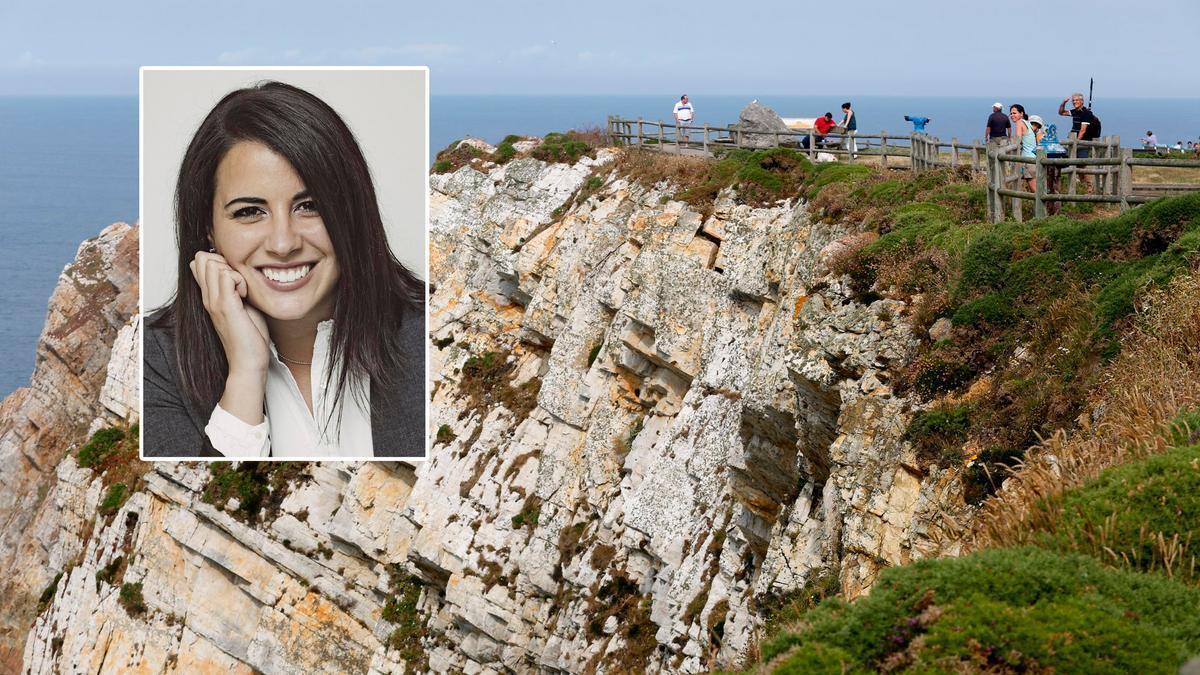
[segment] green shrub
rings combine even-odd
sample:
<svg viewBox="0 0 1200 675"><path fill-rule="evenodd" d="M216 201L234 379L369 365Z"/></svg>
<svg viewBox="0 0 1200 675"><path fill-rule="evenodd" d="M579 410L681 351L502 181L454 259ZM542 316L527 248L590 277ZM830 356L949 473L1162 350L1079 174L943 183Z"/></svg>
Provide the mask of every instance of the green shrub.
<svg viewBox="0 0 1200 675"><path fill-rule="evenodd" d="M870 594L849 605L839 601L827 601L805 615L801 632L781 634L772 641L773 649L800 646L780 664L781 672L827 672L833 666L836 672L910 668L915 672L942 671L1172 672L1191 654L1200 650L1200 591L1162 578L1106 568L1092 558L1029 547L983 551L960 558L928 560L885 570Z"/></svg>
<svg viewBox="0 0 1200 675"><path fill-rule="evenodd" d="M99 514L107 516L116 512L124 502L127 496L128 489L126 485L122 483L117 483L110 486L104 498L98 506L97 510Z"/></svg>
<svg viewBox="0 0 1200 675"><path fill-rule="evenodd" d="M565 133L552 132L545 135L540 145L533 149L531 156L542 161L574 163L580 158L586 155L594 155L595 148L592 144L569 132Z"/></svg>
<svg viewBox="0 0 1200 675"><path fill-rule="evenodd" d="M110 427L95 431L88 443L81 448L78 454L78 461L80 466L86 468L93 468L99 465L106 456L124 439L126 434L125 430L117 427Z"/></svg>
<svg viewBox="0 0 1200 675"><path fill-rule="evenodd" d="M872 175L872 169L866 166L837 163L821 163L812 166L811 171L812 176L808 183L807 198L812 199L824 187L836 183L858 184Z"/></svg>
<svg viewBox="0 0 1200 675"><path fill-rule="evenodd" d="M399 650L401 659L407 664L416 665L424 663L425 654L421 642L425 634L425 627L418 610L421 588L417 580L405 573L398 564L390 564L388 568L390 594L383 608L381 619L397 625L387 639L388 648Z"/></svg>
<svg viewBox="0 0 1200 675"><path fill-rule="evenodd" d="M447 424L443 424L439 426L435 439L438 444L447 444L453 441L456 437L450 426Z"/></svg>
<svg viewBox="0 0 1200 675"><path fill-rule="evenodd" d="M118 600L120 604L130 616L137 616L144 613L147 609L143 595L143 587L141 582L135 583L124 583L121 587Z"/></svg>
<svg viewBox="0 0 1200 675"><path fill-rule="evenodd" d="M915 446L920 457L928 461L935 461L941 464L950 462L958 457L958 451L965 440L970 427L971 407L963 405L937 408L917 412L912 419L905 435Z"/></svg>
<svg viewBox="0 0 1200 675"><path fill-rule="evenodd" d="M201 493L202 500L219 508L224 509L231 498L237 498L238 505L233 515L240 520L252 524L272 520L279 515L279 507L294 485L311 479L309 463L295 462L242 462L235 465L228 462L212 462L207 465L211 477Z"/></svg>
<svg viewBox="0 0 1200 675"><path fill-rule="evenodd" d="M1051 508L1059 512L1053 531L1044 533L1035 542L1055 549L1088 553L1106 562L1116 562L1141 571L1165 572L1190 583L1200 582L1200 570L1195 569L1196 546L1200 546L1200 445L1173 448L1163 454L1106 470L1095 480L1062 496L1051 504L1042 504L1040 508ZM1186 545L1178 559L1169 559L1161 545L1176 537Z"/></svg>
<svg viewBox="0 0 1200 675"><path fill-rule="evenodd" d="M516 156L517 152L513 146L511 141L504 141L497 146L495 151L491 154L491 160L498 164L505 164Z"/></svg>
<svg viewBox="0 0 1200 675"><path fill-rule="evenodd" d="M58 586L64 573L59 571L43 591L39 597L37 612L39 614L50 604L57 592Z"/></svg>

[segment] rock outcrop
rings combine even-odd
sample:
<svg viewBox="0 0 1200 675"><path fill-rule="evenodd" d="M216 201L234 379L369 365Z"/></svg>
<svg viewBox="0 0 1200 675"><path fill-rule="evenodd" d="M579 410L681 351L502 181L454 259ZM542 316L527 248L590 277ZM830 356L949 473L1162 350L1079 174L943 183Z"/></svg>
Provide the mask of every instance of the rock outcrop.
<svg viewBox="0 0 1200 675"><path fill-rule="evenodd" d="M791 131L776 112L771 108L753 100L739 114L739 120L736 126L740 133L740 145L745 147L762 148L770 148L779 145L775 136L774 132L782 132L786 133Z"/></svg>
<svg viewBox="0 0 1200 675"><path fill-rule="evenodd" d="M892 392L892 375L916 350L902 302L884 299L862 306L825 265L847 228L815 222L801 202L751 209L726 191L707 215L671 198L668 185L648 190L598 170L605 183L581 204L574 201L594 165L548 166L534 160L517 160L485 174L470 167L432 178L433 277L438 283L430 306L434 380L433 421L440 439L429 462L421 466L406 511L417 530L407 561L434 588L430 663L439 669L583 671L633 668L689 672L737 664L758 633L763 599L799 589L831 573L849 598L866 592L883 566L906 563L934 550L936 512L959 499L955 477L919 461L903 436L914 403ZM521 395L540 385L534 407Z"/></svg>
<svg viewBox="0 0 1200 675"><path fill-rule="evenodd" d="M833 577L848 598L866 592L882 569L935 551L937 511L961 502L954 474L922 463L903 437L914 403L892 390L893 378L918 346L896 299L860 304L827 266L852 228L815 221L801 201L751 209L728 190L703 211L673 199L669 185L645 188L612 174L607 150L571 166L524 158L431 176L431 349L433 452L425 463L315 463L280 478L283 464L262 465L256 479L275 486L270 507L250 512L239 498L217 497L227 467L164 463L146 465L140 488L111 513L98 514L105 481L56 446L39 466L49 488L39 502L22 501L33 570L21 586L26 608L7 634L27 672L54 672L74 663L91 672L547 672L704 671L739 664L759 634L767 600ZM70 420L80 436L98 417L129 415L136 322L115 314L105 334L114 362L96 369Z"/></svg>
<svg viewBox="0 0 1200 675"><path fill-rule="evenodd" d="M56 469L65 452L84 437L94 419L113 421L129 415L129 388L118 383L129 376L110 369L110 351L115 339L138 308L138 229L120 222L80 245L75 261L65 268L50 300L47 318L37 349L35 369L29 387L20 389L0 402L0 569L7 571L0 583L0 672L18 671L26 635L41 593L65 562L50 555L59 529L56 509ZM109 392L108 404L101 402L100 390ZM137 350L133 342L135 375ZM107 379L113 378L112 387L105 388Z"/></svg>

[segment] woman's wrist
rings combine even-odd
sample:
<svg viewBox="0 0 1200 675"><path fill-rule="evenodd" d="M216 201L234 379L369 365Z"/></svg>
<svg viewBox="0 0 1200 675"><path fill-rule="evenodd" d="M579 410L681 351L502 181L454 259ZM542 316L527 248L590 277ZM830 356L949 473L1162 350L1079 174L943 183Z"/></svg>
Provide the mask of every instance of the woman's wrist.
<svg viewBox="0 0 1200 675"><path fill-rule="evenodd" d="M257 425L263 423L263 403L265 395L266 369L260 372L231 369L226 381L226 385L219 405L227 412L250 425Z"/></svg>

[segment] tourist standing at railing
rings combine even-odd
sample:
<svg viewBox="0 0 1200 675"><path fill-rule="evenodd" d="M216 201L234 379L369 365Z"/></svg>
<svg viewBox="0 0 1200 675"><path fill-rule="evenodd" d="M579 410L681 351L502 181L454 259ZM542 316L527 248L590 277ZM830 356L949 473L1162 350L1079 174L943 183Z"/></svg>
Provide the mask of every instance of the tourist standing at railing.
<svg viewBox="0 0 1200 675"><path fill-rule="evenodd" d="M993 141L999 143L1008 140L1011 125L1009 118L1002 113L1003 104L997 101L993 106L993 111L989 117L986 124L984 137L985 143Z"/></svg>
<svg viewBox="0 0 1200 675"><path fill-rule="evenodd" d="M688 143L689 139L686 128L692 121L694 117L694 109L688 97L685 93L674 106L673 113L676 123L676 129L677 137L683 141Z"/></svg>
<svg viewBox="0 0 1200 675"><path fill-rule="evenodd" d="M1142 140L1143 146L1149 149L1154 149L1158 145L1158 141L1156 135L1150 130L1148 130L1145 137Z"/></svg>
<svg viewBox="0 0 1200 675"><path fill-rule="evenodd" d="M1072 120L1071 138L1075 140L1088 141L1094 140L1099 134L1099 121L1090 109L1084 106L1084 98L1082 92L1075 92L1061 103L1058 111L1060 116L1070 116ZM1081 158L1088 158L1091 152L1085 147L1077 147L1075 156ZM1092 179L1090 174L1084 173L1082 175L1088 193L1092 193ZM1068 112L1066 105L1069 100L1073 106ZM1085 168L1081 166L1075 170L1079 171Z"/></svg>
<svg viewBox="0 0 1200 675"><path fill-rule="evenodd" d="M857 127L857 118L853 110L850 102L844 102L841 107L844 117L841 126L845 129L847 149L851 157L856 157L857 148L855 139Z"/></svg>
<svg viewBox="0 0 1200 675"><path fill-rule="evenodd" d="M1059 193L1061 170L1059 166L1051 164L1043 164L1042 169L1045 175L1046 193L1055 194ZM1040 116L1033 115L1028 117L1028 123L1033 129L1037 144L1044 147L1044 142L1046 138L1046 124ZM1049 200L1044 203L1048 215L1057 215L1060 210L1060 202ZM1036 192L1036 183L1031 183L1030 192Z"/></svg>
<svg viewBox="0 0 1200 675"><path fill-rule="evenodd" d="M1014 138L1018 139L1020 146L1019 152L1021 157L1035 158L1037 139L1032 126L1028 121L1028 117L1022 104L1013 104L1010 109L1010 116ZM1034 192L1035 166L1027 164L1020 164L1019 174L1029 190Z"/></svg>

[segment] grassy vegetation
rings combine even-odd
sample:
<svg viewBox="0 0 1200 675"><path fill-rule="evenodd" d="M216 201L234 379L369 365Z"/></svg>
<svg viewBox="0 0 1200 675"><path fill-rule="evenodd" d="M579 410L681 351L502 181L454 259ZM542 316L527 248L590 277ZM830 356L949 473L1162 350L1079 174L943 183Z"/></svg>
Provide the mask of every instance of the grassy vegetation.
<svg viewBox="0 0 1200 675"><path fill-rule="evenodd" d="M121 587L119 594L118 602L126 611L131 616L137 616L146 612L147 608L143 595L143 587L141 582L135 583L124 583Z"/></svg>
<svg viewBox="0 0 1200 675"><path fill-rule="evenodd" d="M457 139L444 149L438 152L429 173L450 173L456 171L463 166L467 166L476 160L489 158L488 154L474 146Z"/></svg>
<svg viewBox="0 0 1200 675"><path fill-rule="evenodd" d="M536 406L541 384L541 378L534 378L518 386L512 386L511 381L516 365L515 359L510 363L508 352L489 352L469 357L461 368L460 388L469 400L469 409L485 411L498 404L502 405L520 419L524 419Z"/></svg>
<svg viewBox="0 0 1200 675"><path fill-rule="evenodd" d="M386 602L382 612L382 619L397 626L388 636L387 644L390 649L398 650L402 660L417 671L424 669L427 657L421 643L427 631L418 611L421 589L421 585L397 564L390 564L388 568L390 595Z"/></svg>
<svg viewBox="0 0 1200 675"><path fill-rule="evenodd" d="M295 485L311 480L310 464L297 462L243 462L236 464L225 462L212 462L207 465L211 476L201 495L204 501L221 509L225 508L231 499L237 499L237 507L233 513L235 517L251 525L270 522L279 515L281 503Z"/></svg>
<svg viewBox="0 0 1200 675"><path fill-rule="evenodd" d="M1190 655L1200 651L1200 590L1146 574L1110 569L1090 557L1024 547L976 553L963 558L926 561L885 571L870 595L850 604L835 600L826 601L760 647L763 663L782 656L773 669L778 673L831 673L872 671L939 672L1173 672Z"/></svg>
<svg viewBox="0 0 1200 675"><path fill-rule="evenodd" d="M951 433L918 415L909 435L928 458L940 457L942 465L969 460L954 453L969 438L989 456L1006 458L974 473L981 475L1004 471L1015 455L1060 428L1072 428L1103 365L1120 351L1119 336L1139 294L1185 271L1200 252L1200 193L1160 200L1115 217L1085 221L1060 216L1030 223L964 224L964 211L974 210L974 192L950 185L884 182L858 188L865 200L855 208L870 210L925 194L931 201L914 202L875 212L880 236L836 262L836 270L850 275L859 294L867 301L883 293L917 298L912 317L920 330L939 317L949 317L955 326L951 339L926 345L897 385L930 400L963 395L983 380L962 423ZM994 492L991 481L970 486L975 502Z"/></svg>
<svg viewBox="0 0 1200 675"><path fill-rule="evenodd" d="M1032 531L1024 540L1036 544L981 551L959 558L929 560L885 571L870 595L848 604L834 598L812 608L807 604L768 625L769 638L760 645L761 662L777 673L906 672L1173 672L1188 658L1200 652L1200 582L1195 551L1188 548L1200 532L1200 414L1191 407L1178 415L1163 441L1177 445L1167 452L1106 470L1085 485L1044 499L1024 525Z"/></svg>

